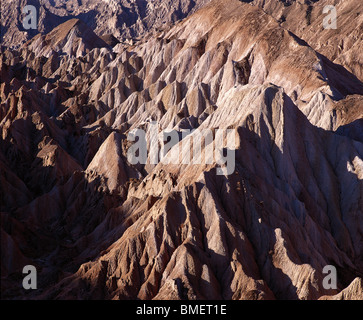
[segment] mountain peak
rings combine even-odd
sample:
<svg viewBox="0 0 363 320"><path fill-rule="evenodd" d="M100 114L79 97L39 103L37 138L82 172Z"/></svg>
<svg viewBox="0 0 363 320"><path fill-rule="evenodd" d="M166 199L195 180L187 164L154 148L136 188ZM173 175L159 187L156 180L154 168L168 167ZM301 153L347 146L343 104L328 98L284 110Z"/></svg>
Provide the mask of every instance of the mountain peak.
<svg viewBox="0 0 363 320"><path fill-rule="evenodd" d="M45 56L47 57L54 51L76 57L82 56L95 48L110 48L108 44L94 33L92 29L80 19L72 19L63 23L45 35L38 35L26 43L26 47L34 52L38 56Z"/></svg>

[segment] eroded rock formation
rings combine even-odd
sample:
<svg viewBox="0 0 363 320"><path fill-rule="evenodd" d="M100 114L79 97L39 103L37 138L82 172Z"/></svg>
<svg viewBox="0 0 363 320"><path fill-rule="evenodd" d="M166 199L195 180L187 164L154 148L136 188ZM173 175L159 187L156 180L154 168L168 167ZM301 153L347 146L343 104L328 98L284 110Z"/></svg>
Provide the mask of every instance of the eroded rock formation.
<svg viewBox="0 0 363 320"><path fill-rule="evenodd" d="M287 23L275 19L281 4L273 1L245 3L235 0L213 1L175 25L146 35L134 44L110 45L111 38L103 36L78 19L68 20L48 33L37 35L18 49L1 48L0 118L1 276L2 297L8 299L338 299L362 299L363 255L363 181L362 93L361 70L354 56L362 42L353 45L338 57L325 51L325 42L311 36L315 14L325 2L314 2L308 33L294 28L289 19L300 2L282 5ZM150 127L156 121L158 131L172 129L180 133L189 129L234 129L236 140L235 169L232 174L219 175L217 162L201 165L180 163L131 165L126 156L131 143L126 138L133 129L145 129L149 141ZM38 268L39 289L29 293L21 288L21 269L26 264L32 264ZM324 289L323 283L325 265L334 265L338 272L338 289ZM360 24L361 15L354 15L356 0L344 1L347 17ZM352 36L349 28L343 28L336 37ZM184 141L194 139L191 133Z"/></svg>

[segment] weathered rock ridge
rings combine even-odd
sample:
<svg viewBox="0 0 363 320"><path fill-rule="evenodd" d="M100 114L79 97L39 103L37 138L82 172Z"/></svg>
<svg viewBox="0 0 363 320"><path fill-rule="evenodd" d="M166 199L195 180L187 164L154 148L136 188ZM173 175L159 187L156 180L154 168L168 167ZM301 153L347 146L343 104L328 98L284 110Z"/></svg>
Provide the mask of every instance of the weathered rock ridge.
<svg viewBox="0 0 363 320"><path fill-rule="evenodd" d="M1 21L1 42L8 47L19 48L20 45L39 33L46 34L59 25L71 19L80 19L93 29L97 35L107 37L113 37L119 41L134 41L148 33L157 31L186 17L191 13L211 0L109 0L53 0L55 1L45 0L28 1L26 0L2 0L1 5L2 18ZM37 11L37 29L24 30L23 26L23 21L26 16L22 9L27 5L33 5Z"/></svg>

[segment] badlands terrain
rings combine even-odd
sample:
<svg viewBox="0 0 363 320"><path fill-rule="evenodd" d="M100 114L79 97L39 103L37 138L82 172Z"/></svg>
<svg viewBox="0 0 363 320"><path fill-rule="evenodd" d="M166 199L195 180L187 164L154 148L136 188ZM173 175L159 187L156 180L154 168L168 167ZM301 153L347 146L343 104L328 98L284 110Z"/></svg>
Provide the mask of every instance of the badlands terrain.
<svg viewBox="0 0 363 320"><path fill-rule="evenodd" d="M145 0L13 1L5 0L1 2L0 131L1 299L190 299L262 300L273 299L363 299L363 2L359 0L257 0L249 1L227 0ZM188 142L194 135L182 136L183 131L195 129L233 129L236 137L234 172L220 174L219 163L195 164L183 162L131 164L127 156L131 143L127 137L135 129L143 129L151 145L151 128L156 122L158 132L174 130ZM38 30L22 30L22 9L28 3L38 9ZM34 265L38 272L37 290L25 290L22 286L24 265ZM323 7L334 4L337 10L337 29L323 29ZM325 288L323 268L329 265L337 269L337 288Z"/></svg>

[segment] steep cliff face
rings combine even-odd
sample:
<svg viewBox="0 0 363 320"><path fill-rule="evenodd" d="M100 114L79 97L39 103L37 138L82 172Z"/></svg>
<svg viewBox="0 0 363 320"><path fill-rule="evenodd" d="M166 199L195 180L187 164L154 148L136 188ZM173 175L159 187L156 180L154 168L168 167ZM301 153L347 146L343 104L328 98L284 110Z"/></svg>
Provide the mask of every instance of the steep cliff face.
<svg viewBox="0 0 363 320"><path fill-rule="evenodd" d="M213 1L174 26L151 32L134 44L124 43L113 48L79 19L68 20L45 35L37 35L17 50L5 49L1 50L0 163L2 296L6 298L51 299L361 299L363 268L363 171L362 102L363 86L355 62L342 66L339 60L319 51L318 40L301 39L297 31L274 17L281 9L292 15L300 2L270 1L245 3L235 0ZM180 138L185 130L212 130L231 130L232 136L222 138L224 152L235 148L233 172L221 174L221 164L216 159L203 165L183 161L187 150L194 152L198 131L189 134L168 153L170 162L152 163L150 153L147 164L132 165L127 156L131 143L127 136L135 129L145 129L148 148L152 142L152 129L157 131L174 130ZM33 264L38 268L39 289L27 294L21 287L21 269L26 264ZM325 289L323 268L328 265L336 266L338 289ZM311 4L313 13L326 2L318 1ZM336 37L350 36L349 29L343 28ZM359 24L360 18L347 9L347 15ZM356 1L345 1L345 8L351 8ZM202 154L208 154L208 146L202 144Z"/></svg>

